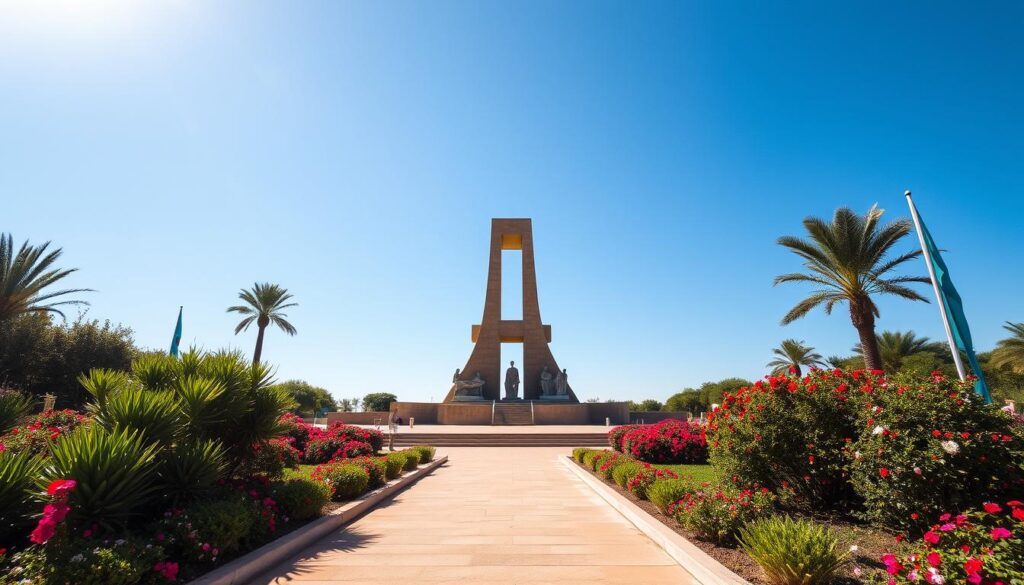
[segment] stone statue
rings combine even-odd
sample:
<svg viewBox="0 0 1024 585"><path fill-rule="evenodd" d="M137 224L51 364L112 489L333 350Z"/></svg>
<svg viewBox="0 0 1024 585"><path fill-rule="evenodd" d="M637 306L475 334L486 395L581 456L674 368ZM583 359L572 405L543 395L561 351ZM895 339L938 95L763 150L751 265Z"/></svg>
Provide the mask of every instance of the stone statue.
<svg viewBox="0 0 1024 585"><path fill-rule="evenodd" d="M541 395L544 396L549 396L554 394L554 377L549 370L547 366L544 366L540 375Z"/></svg>
<svg viewBox="0 0 1024 585"><path fill-rule="evenodd" d="M555 386L555 394L561 396L568 395L567 372L564 368L562 371L557 374L554 382Z"/></svg>
<svg viewBox="0 0 1024 585"><path fill-rule="evenodd" d="M454 384L458 382L459 380L460 371L462 371L458 368L457 368L453 376L452 383Z"/></svg>
<svg viewBox="0 0 1024 585"><path fill-rule="evenodd" d="M514 361L510 361L510 367L506 370L505 383L506 400L514 400L518 399L518 391L520 382L519 371L514 365Z"/></svg>
<svg viewBox="0 0 1024 585"><path fill-rule="evenodd" d="M475 397L482 398L482 389L485 383L479 371L477 372L472 380L465 381L458 379L458 369L454 380L453 380L455 388L455 397Z"/></svg>

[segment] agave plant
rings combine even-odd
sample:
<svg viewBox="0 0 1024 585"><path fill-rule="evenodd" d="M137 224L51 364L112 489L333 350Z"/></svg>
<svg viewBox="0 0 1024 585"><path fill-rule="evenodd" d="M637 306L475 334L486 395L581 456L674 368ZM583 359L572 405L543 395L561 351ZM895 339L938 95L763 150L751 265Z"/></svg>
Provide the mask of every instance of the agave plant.
<svg viewBox="0 0 1024 585"><path fill-rule="evenodd" d="M117 394L123 391L131 385L131 381L126 373L113 370L95 368L78 377L78 382L95 400L93 409L104 407L109 397Z"/></svg>
<svg viewBox="0 0 1024 585"><path fill-rule="evenodd" d="M767 519L754 521L740 530L739 541L741 548L755 560L765 573L768 581L774 585L822 585L830 582L849 557L849 553L840 549L837 537L830 531L809 521L776 516Z"/></svg>
<svg viewBox="0 0 1024 585"><path fill-rule="evenodd" d="M174 505L200 497L213 489L226 470L226 454L220 442L213 440L185 440L164 452L157 470L158 480L161 486L161 493Z"/></svg>
<svg viewBox="0 0 1024 585"><path fill-rule="evenodd" d="M159 447L154 443L146 443L140 431L120 428L108 430L99 425L89 425L57 439L51 447L49 457L42 468L39 485L43 488L56 479L74 479L77 483L76 489L68 495L73 518L85 522L94 522L110 527L121 525L138 516L144 508L158 497L156 481L156 457Z"/></svg>
<svg viewBox="0 0 1024 585"><path fill-rule="evenodd" d="M36 477L43 462L26 451L15 453L9 451L0 451L0 543L9 543L14 536L21 533L29 522L34 505L32 494Z"/></svg>
<svg viewBox="0 0 1024 585"><path fill-rule="evenodd" d="M173 393L169 391L149 391L136 388L121 391L107 399L104 405L96 410L95 423L111 431L118 428L138 430L145 442L166 446L171 445L181 428L181 419L177 401Z"/></svg>
<svg viewBox="0 0 1024 585"><path fill-rule="evenodd" d="M46 242L40 246L31 246L26 240L16 253L11 235L0 233L0 323L26 313L53 313L64 316L58 306L88 304L79 300L56 300L61 297L82 292L91 292L91 289L70 289L50 291L55 284L78 269L58 269L54 265L63 252L60 248L47 252L50 242Z"/></svg>
<svg viewBox="0 0 1024 585"><path fill-rule="evenodd" d="M11 389L0 388L0 434L3 434L18 425L20 421L28 415L34 402L33 397Z"/></svg>

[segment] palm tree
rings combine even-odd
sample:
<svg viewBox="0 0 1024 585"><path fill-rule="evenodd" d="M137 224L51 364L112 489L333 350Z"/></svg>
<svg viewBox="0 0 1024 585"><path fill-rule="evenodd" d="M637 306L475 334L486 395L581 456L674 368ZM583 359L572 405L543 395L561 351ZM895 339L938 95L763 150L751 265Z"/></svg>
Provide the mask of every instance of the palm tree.
<svg viewBox="0 0 1024 585"><path fill-rule="evenodd" d="M898 241L910 232L911 222L903 218L883 226L878 225L884 211L873 206L863 217L846 207L837 209L830 223L815 217L807 217L803 223L811 239L786 236L779 238L778 243L801 257L810 273L791 273L777 276L773 283L807 282L821 286L784 315L782 324L788 324L804 316L815 307L823 304L826 314L830 314L836 303L848 303L852 323L858 332L866 367L872 370L883 369L874 328L879 311L872 298L872 294L893 294L907 299L928 302L925 298L904 285L913 282L928 283L929 279L923 276L890 276L890 272L899 265L920 255L920 250L911 251L887 260L886 255Z"/></svg>
<svg viewBox="0 0 1024 585"><path fill-rule="evenodd" d="M275 284L265 283L254 283L253 289L242 289L238 296L247 304L228 307L227 312L236 312L247 316L236 326L235 335L245 330L255 321L258 328L258 334L253 357L253 364L258 366L261 357L265 330L269 324L273 323L291 336L297 333L295 327L286 320L287 315L281 311L286 308L297 306L297 303L285 303L293 297L286 289Z"/></svg>
<svg viewBox="0 0 1024 585"><path fill-rule="evenodd" d="M1011 337L999 341L996 348L992 354L992 364L998 367L1002 367L1007 366L1014 371L1018 373L1024 373L1024 323L1017 323L1007 322L1003 327L1011 333Z"/></svg>
<svg viewBox="0 0 1024 585"><path fill-rule="evenodd" d="M773 354L777 357L766 365L772 368L772 374L783 373L794 367L796 376L802 376L801 366L813 367L822 365L823 359L821 355L814 352L814 348L807 346L801 341L793 339L785 339L778 348L773 349Z"/></svg>
<svg viewBox="0 0 1024 585"><path fill-rule="evenodd" d="M832 368L840 369L844 368L847 358L837 355L829 355L825 360L825 364Z"/></svg>
<svg viewBox="0 0 1024 585"><path fill-rule="evenodd" d="M885 371L895 372L902 368L904 359L914 354L925 351L929 351L938 354L942 353L942 346L925 337L917 337L913 331L899 332L884 331L876 337L880 355ZM851 351L859 355L863 355L862 347L854 346Z"/></svg>
<svg viewBox="0 0 1024 585"><path fill-rule="evenodd" d="M40 246L30 246L26 240L15 255L12 236L0 233L0 323L26 313L54 313L64 317L63 313L57 307L64 305L80 305L89 303L78 300L66 300L51 302L59 297L80 292L91 292L91 289L67 289L50 292L45 291L57 282L78 269L60 269L52 266L62 254L62 249L58 248L47 253L50 242L46 242Z"/></svg>

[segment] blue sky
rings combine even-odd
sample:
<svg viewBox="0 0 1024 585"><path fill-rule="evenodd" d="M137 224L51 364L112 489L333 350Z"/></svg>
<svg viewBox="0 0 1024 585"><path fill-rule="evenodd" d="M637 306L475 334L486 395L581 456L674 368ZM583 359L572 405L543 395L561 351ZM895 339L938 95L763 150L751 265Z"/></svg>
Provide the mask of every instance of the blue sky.
<svg viewBox="0 0 1024 585"><path fill-rule="evenodd" d="M732 375L757 377L781 338L803 339L825 354L846 353L857 339L844 310L781 327L778 319L808 291L798 286L771 288L772 276L801 268L796 258L773 243L779 235L799 233L805 215L829 215L842 204L863 211L876 202L892 217L908 215L902 193L910 187L965 300L977 346L987 350L1001 337L1004 320L1024 321L1021 229L1024 210L1023 5L1014 2L968 3L554 2L146 2L45 0L33 3L0 2L0 231L64 247L64 264L80 268L68 284L94 288L89 316L129 324L141 345L163 349L170 341L178 305L185 305L185 341L211 348L233 345L251 353L255 332L233 336L234 316L225 313L240 288L265 279L290 288L300 305L289 314L299 336L269 331L264 352L283 378L303 378L344 397L389 390L408 400L439 400L470 353L469 328L482 314L490 217L533 217L542 315L553 327L553 352L583 398L662 399L684 387ZM942 332L935 305L880 298L880 329L907 329L936 339Z"/></svg>

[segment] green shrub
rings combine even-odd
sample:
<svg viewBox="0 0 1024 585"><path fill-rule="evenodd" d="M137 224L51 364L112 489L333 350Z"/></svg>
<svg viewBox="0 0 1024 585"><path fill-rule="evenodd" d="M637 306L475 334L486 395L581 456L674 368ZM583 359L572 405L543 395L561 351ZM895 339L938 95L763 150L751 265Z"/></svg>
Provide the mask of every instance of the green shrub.
<svg viewBox="0 0 1024 585"><path fill-rule="evenodd" d="M5 575L0 575L0 583L28 583L90 585L132 585L171 582L156 570L157 565L168 576L177 576L177 565L165 569L161 559L165 557L163 548L149 544L128 535L121 538L100 541L95 539L58 537L41 546L31 546L16 554L10 561L11 566L21 567L21 572L8 581Z"/></svg>
<svg viewBox="0 0 1024 585"><path fill-rule="evenodd" d="M385 476L387 480L397 479L401 475L406 463L406 454L399 452L390 453L382 457L385 464Z"/></svg>
<svg viewBox="0 0 1024 585"><path fill-rule="evenodd" d="M416 451L420 454L420 464L425 464L431 462L434 458L437 449L431 446L421 445L419 446L410 447L411 450Z"/></svg>
<svg viewBox="0 0 1024 585"><path fill-rule="evenodd" d="M678 479L676 472L670 469L655 468L649 464L642 464L642 470L626 479L625 488L630 491L633 495L642 500L648 499L648 491L653 484L660 480L671 480Z"/></svg>
<svg viewBox="0 0 1024 585"><path fill-rule="evenodd" d="M734 542L740 528L749 522L768 516L773 512L774 497L764 488L760 490L737 490L728 486L703 485L700 489L686 493L678 502L669 506L668 511L682 527L695 533L698 538L720 544L729 544Z"/></svg>
<svg viewBox="0 0 1024 585"><path fill-rule="evenodd" d="M420 456L419 452L411 450L405 450L401 452L406 456L406 462L404 468L407 471L415 471L419 464L420 460Z"/></svg>
<svg viewBox="0 0 1024 585"><path fill-rule="evenodd" d="M855 372L813 370L803 378L786 374L772 376L731 393L724 393L720 408L709 415L706 433L711 463L726 477L734 477L743 485L767 487L774 492L792 492L795 503L814 509L849 509L855 505L855 495L845 475L847 461L845 455L849 442L857 437L856 415L863 394L861 388L876 383L876 377Z"/></svg>
<svg viewBox="0 0 1024 585"><path fill-rule="evenodd" d="M897 375L885 385L874 387L868 396L870 401L859 411L858 424L862 431L849 450L849 467L853 486L864 501L864 516L869 520L897 528L920 527L944 511L962 510L978 504L980 498L1021 497L1008 491L1021 477L1020 467L1024 461L1010 426L1010 418L993 406L985 404L972 385L938 375L925 377Z"/></svg>
<svg viewBox="0 0 1024 585"><path fill-rule="evenodd" d="M31 497L31 493L35 487L35 480L41 466L41 461L27 452L14 453L6 450L0 452L0 544L8 544L15 535L22 534L25 528L31 525L31 516L37 509Z"/></svg>
<svg viewBox="0 0 1024 585"><path fill-rule="evenodd" d="M44 486L57 479L74 479L78 486L69 494L70 518L93 521L107 526L122 523L139 514L143 507L153 502L158 495L155 483L155 444L144 444L140 432L121 429L110 431L96 425L90 425L63 436L53 443L49 458L44 462L39 485Z"/></svg>
<svg viewBox="0 0 1024 585"><path fill-rule="evenodd" d="M588 469L592 471L594 470L595 460L608 451L589 449L583 454L581 462Z"/></svg>
<svg viewBox="0 0 1024 585"><path fill-rule="evenodd" d="M193 551L193 555L201 555L203 551L202 544L207 543L223 552L229 553L238 550L243 542L253 529L254 519L251 502L242 497L234 496L198 502L188 508L187 513L192 526L203 538L197 551Z"/></svg>
<svg viewBox="0 0 1024 585"><path fill-rule="evenodd" d="M28 414L33 404L33 400L31 396L11 389L0 387L0 434L3 434L18 425Z"/></svg>
<svg viewBox="0 0 1024 585"><path fill-rule="evenodd" d="M657 509L664 514L668 513L668 508L676 502L682 499L686 494L694 489L693 483L685 479L662 479L654 481L646 491L647 498Z"/></svg>
<svg viewBox="0 0 1024 585"><path fill-rule="evenodd" d="M596 450L593 449L580 447L582 448L574 448L572 452L572 458L578 463L583 463L585 455Z"/></svg>
<svg viewBox="0 0 1024 585"><path fill-rule="evenodd" d="M180 426L177 400L171 392L163 391L149 391L136 388L127 388L106 397L104 402L92 405L89 409L95 412L95 422L109 431L117 427L137 430L141 433L144 442L165 445L171 444Z"/></svg>
<svg viewBox="0 0 1024 585"><path fill-rule="evenodd" d="M365 469L357 465L342 463L322 464L313 471L312 480L326 482L331 488L333 501L345 501L357 498L366 491L369 483L369 475Z"/></svg>
<svg viewBox="0 0 1024 585"><path fill-rule="evenodd" d="M288 517L294 520L302 520L319 516L322 508L331 498L331 488L326 483L300 478L296 478L285 482L274 484L272 496Z"/></svg>
<svg viewBox="0 0 1024 585"><path fill-rule="evenodd" d="M367 489L372 490L382 487L386 482L386 464L382 463L378 458L367 456L361 456L361 457L339 460L337 462L361 466L368 473L368 482Z"/></svg>
<svg viewBox="0 0 1024 585"><path fill-rule="evenodd" d="M822 585L830 582L849 557L849 553L840 550L838 540L832 532L810 521L792 519L788 517L773 517L752 522L740 529L738 540L741 548L757 562L764 572L768 581L774 585Z"/></svg>
<svg viewBox="0 0 1024 585"><path fill-rule="evenodd" d="M192 500L209 493L223 476L226 470L225 455L223 448L219 441L211 440L183 440L171 448L165 449L161 454L156 471L161 494L174 505Z"/></svg>
<svg viewBox="0 0 1024 585"><path fill-rule="evenodd" d="M646 469L642 463L635 461L625 461L615 466L612 471L612 479L619 487L625 489L629 480L643 472Z"/></svg>
<svg viewBox="0 0 1024 585"><path fill-rule="evenodd" d="M595 471L603 480L611 480L614 469L620 465L635 461L616 452L609 452L609 454L602 457L595 461Z"/></svg>

